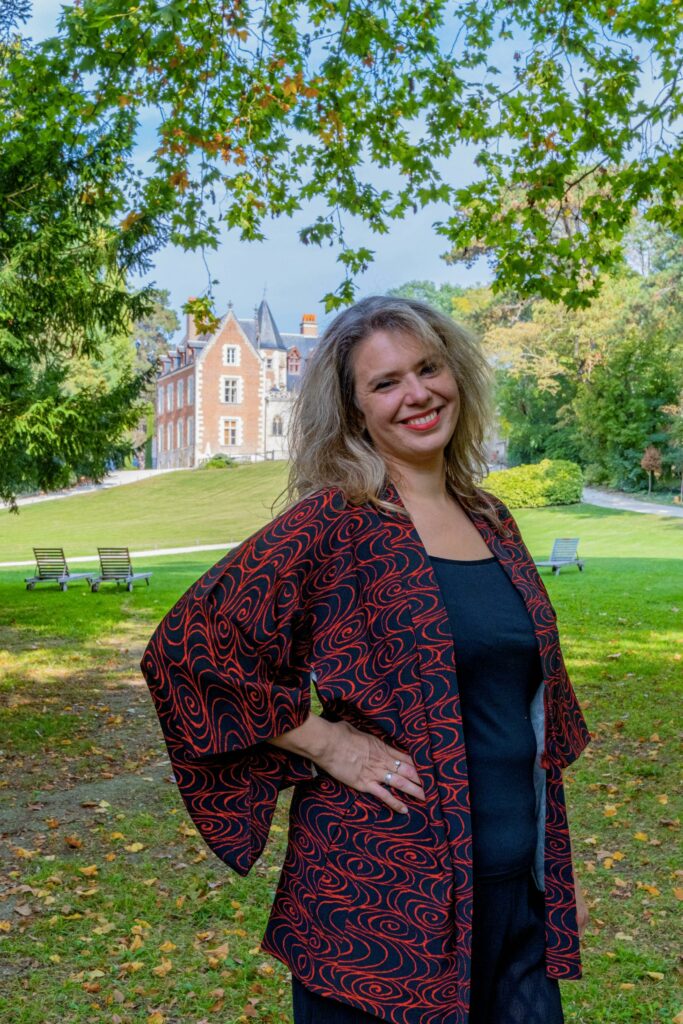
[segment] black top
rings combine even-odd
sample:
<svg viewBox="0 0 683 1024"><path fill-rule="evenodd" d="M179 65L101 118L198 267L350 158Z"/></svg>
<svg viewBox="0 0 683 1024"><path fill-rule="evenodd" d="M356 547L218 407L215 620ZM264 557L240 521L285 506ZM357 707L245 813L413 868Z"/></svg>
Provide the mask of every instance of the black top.
<svg viewBox="0 0 683 1024"><path fill-rule="evenodd" d="M456 667L468 766L472 819L474 871L478 878L509 876L532 866L536 842L535 799L532 770L536 754L536 741L530 718L530 703L541 681L540 657L532 623L521 596L495 557L466 562L435 557L430 558L442 595L454 638Z"/></svg>

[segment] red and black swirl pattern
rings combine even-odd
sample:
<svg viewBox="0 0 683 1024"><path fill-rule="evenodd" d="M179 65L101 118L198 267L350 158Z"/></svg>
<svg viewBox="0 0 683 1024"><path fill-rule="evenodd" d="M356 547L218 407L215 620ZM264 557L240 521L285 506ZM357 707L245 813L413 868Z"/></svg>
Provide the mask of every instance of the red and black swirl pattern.
<svg viewBox="0 0 683 1024"><path fill-rule="evenodd" d="M418 534L407 517L347 505L340 491L327 490L302 501L228 555L198 581L159 624L141 664L154 699L178 783L190 815L212 851L244 875L263 850L279 789L295 784L286 857L263 945L313 991L344 1001L396 1024L468 1024L472 893L471 840L467 769L452 639L438 586ZM560 978L580 974L571 863L561 771L583 748L589 736L562 662L552 606L513 521L503 510L513 536L504 539L479 517L473 521L523 597L536 630L547 691L546 929L548 972ZM311 672L327 717L342 718L410 753L421 776L427 802L408 801L409 814L397 816L369 794L358 793L265 741L299 725L309 715Z"/></svg>

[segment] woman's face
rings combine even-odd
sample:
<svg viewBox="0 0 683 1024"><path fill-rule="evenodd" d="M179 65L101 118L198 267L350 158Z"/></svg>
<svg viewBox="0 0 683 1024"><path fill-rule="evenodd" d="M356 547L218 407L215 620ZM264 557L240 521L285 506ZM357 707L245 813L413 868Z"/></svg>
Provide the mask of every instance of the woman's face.
<svg viewBox="0 0 683 1024"><path fill-rule="evenodd" d="M459 395L456 381L444 358L427 349L422 341L409 334L376 330L357 345L353 354L353 365L356 403L360 410L366 428L377 451L389 465L442 469L444 450L455 430L459 411Z"/></svg>

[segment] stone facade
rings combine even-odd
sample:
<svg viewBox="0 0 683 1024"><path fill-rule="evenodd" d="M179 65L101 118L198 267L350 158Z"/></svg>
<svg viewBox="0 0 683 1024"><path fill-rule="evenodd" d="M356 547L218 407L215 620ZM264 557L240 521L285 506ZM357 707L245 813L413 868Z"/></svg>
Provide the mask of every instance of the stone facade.
<svg viewBox="0 0 683 1024"><path fill-rule="evenodd" d="M193 467L220 452L241 460L256 461L265 458L283 459L288 455L287 436L293 396L296 392L309 354L317 342L317 324L315 314L303 314L299 334L280 334L265 299L250 320L238 319L230 308L213 336L197 336L192 318L188 317L186 335L175 351L166 358L157 382L154 463L157 468Z"/></svg>

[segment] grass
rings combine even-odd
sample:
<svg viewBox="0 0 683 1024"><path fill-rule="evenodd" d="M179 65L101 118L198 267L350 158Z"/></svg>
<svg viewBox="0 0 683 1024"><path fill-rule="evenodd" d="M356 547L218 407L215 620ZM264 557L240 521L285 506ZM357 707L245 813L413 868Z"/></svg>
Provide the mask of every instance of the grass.
<svg viewBox="0 0 683 1024"><path fill-rule="evenodd" d="M0 562L32 559L32 546L62 546L68 558L96 553L97 546L125 546L138 550L226 543L243 538L272 517L271 506L286 484L286 462L266 462L252 466L244 465L224 470L198 470L165 474L129 485L100 490L20 507L18 515L0 509Z"/></svg>
<svg viewBox="0 0 683 1024"><path fill-rule="evenodd" d="M136 664L150 630L185 588L216 558L215 553L145 559L154 573L151 587L91 594L79 583L63 594L52 588L25 592L20 569L0 573L0 700L2 707L0 806L4 866L0 878L0 1017L16 1024L168 1024L285 1022L290 1019L287 971L258 950L284 849L288 799L283 797L267 851L246 880L232 874L207 850L186 815L170 775L160 730ZM562 986L567 1024L669 1024L682 1008L676 1001L677 909L683 886L675 857L681 821L676 803L675 694L680 691L683 560L683 522L583 506L522 512L518 518L534 556L547 556L554 536L579 536L587 570L544 575L558 613L566 658L595 740L566 777L576 859L593 917L584 948L585 980ZM170 545L177 524L158 514L155 537L159 545ZM234 507L234 531L254 529L255 518ZM213 500L204 505L212 529L219 523ZM79 535L91 537L96 525L84 517ZM82 499L43 505L56 510Z"/></svg>

